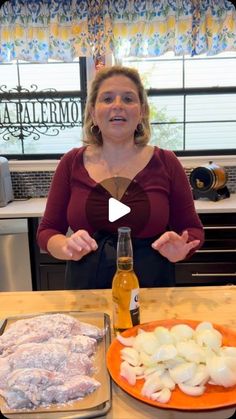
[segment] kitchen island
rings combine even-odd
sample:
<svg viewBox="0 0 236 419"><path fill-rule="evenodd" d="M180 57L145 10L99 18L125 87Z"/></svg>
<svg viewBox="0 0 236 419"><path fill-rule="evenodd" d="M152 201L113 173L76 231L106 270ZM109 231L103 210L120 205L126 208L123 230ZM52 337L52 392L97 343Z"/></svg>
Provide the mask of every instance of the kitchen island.
<svg viewBox="0 0 236 419"><path fill-rule="evenodd" d="M236 319L235 315L236 299L236 285L227 286L159 288L141 289L140 293L141 307L141 323L164 319L189 319L202 321L206 320L236 330ZM79 310L84 311L104 312L111 316L112 312L111 299L111 290L79 290L75 291L45 291L23 292L0 292L0 319L12 316L36 313ZM104 418L111 419L224 419L231 417L235 411L235 407L224 408L211 411L191 412L156 408L138 401L127 394L114 383L112 388L113 396L113 403L112 408ZM34 415L26 416L33 419Z"/></svg>

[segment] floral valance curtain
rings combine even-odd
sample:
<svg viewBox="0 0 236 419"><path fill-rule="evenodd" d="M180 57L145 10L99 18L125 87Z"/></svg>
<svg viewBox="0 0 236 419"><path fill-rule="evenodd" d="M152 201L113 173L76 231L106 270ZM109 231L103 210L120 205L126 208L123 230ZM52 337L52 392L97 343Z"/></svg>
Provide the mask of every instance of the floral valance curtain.
<svg viewBox="0 0 236 419"><path fill-rule="evenodd" d="M74 1L68 0L9 0L4 3L0 10L0 61L10 61L15 59L19 59L36 62L46 62L50 58L65 61L70 61L77 56L82 56L91 53L88 34L88 9L86 0L78 0ZM75 48L75 43L77 41Z"/></svg>
<svg viewBox="0 0 236 419"><path fill-rule="evenodd" d="M235 9L230 1L220 0L175 0L156 0L150 1L146 0L116 1L112 2L112 10L113 19L112 23L114 43L114 51L117 57L122 56L136 56L143 57L147 56L152 57L161 55L168 51L173 51L175 55L179 55L188 54L192 56L198 54L205 53L212 55L228 50L236 50L236 14Z"/></svg>
<svg viewBox="0 0 236 419"><path fill-rule="evenodd" d="M70 61L79 56L93 56L96 61L103 56L112 52L118 59L122 56L152 57L161 55L167 51L173 51L177 55L187 54L194 55L204 53L212 55L225 51L236 50L236 10L230 1L222 0L119 0L7 0L0 9L0 62L6 62L19 59L35 62L46 62L49 58L64 61Z"/></svg>

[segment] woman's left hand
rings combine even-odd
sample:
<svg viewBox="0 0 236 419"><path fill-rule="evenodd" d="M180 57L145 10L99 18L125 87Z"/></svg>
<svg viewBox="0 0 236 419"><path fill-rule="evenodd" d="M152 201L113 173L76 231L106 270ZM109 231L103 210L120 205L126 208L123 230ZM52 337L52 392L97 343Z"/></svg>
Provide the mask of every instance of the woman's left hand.
<svg viewBox="0 0 236 419"><path fill-rule="evenodd" d="M200 242L200 240L194 240L188 243L188 233L189 232L185 231L180 235L173 231L167 231L161 235L161 237L152 243L152 247L156 250L163 256L167 258L171 262L177 262L184 259L192 249L196 247Z"/></svg>

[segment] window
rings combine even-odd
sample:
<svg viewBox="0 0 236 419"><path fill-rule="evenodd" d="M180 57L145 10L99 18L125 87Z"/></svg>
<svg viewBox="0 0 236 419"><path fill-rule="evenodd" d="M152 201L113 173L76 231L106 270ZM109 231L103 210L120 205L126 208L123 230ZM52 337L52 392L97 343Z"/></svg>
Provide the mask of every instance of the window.
<svg viewBox="0 0 236 419"><path fill-rule="evenodd" d="M171 51L163 56L151 59L126 58L122 60L122 65L130 66L137 68L147 89L151 112L152 134L151 143L174 150L179 154L214 154L223 154L236 153L236 53L230 52L211 57L204 55L193 57L182 56L177 58Z"/></svg>
<svg viewBox="0 0 236 419"><path fill-rule="evenodd" d="M212 57L204 55L194 57L182 56L175 56L171 51L162 56L148 59L128 58L121 59L121 64L137 68L140 73L147 91L151 110L152 137L150 143L174 150L178 155L236 154L236 52L229 52ZM34 159L39 158L57 158L70 149L82 145L82 123L87 90L87 74L90 81L94 73L87 59L81 58L69 63L54 61L40 64L17 61L0 65L0 154L10 158Z"/></svg>
<svg viewBox="0 0 236 419"><path fill-rule="evenodd" d="M25 160L26 156L35 157L44 155L48 157L62 154L73 147L80 146L82 142L82 118L86 94L86 68L85 59L79 59L69 63L51 61L43 64L23 62L0 64L0 153L8 157L22 156Z"/></svg>

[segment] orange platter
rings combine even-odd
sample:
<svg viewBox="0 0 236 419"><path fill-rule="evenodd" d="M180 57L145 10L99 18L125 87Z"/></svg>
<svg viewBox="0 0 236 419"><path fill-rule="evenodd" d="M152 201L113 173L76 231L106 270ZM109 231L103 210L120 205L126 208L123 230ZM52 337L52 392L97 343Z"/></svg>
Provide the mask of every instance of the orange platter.
<svg viewBox="0 0 236 419"><path fill-rule="evenodd" d="M122 361L120 355L120 350L124 347L116 338L108 348L107 357L107 367L112 378L116 384L130 395L137 399L153 406L169 409L190 410L209 410L236 405L236 386L225 388L221 386L207 384L206 389L203 395L195 397L187 395L178 388L174 389L169 403L161 403L150 399L141 395L141 391L144 381L143 379L137 380L134 386L130 385L126 380L126 379L120 376L120 365ZM136 326L122 333L124 337L136 336L138 327L146 331L152 331L158 326L163 326L169 328L177 324L186 324L194 328L201 322L190 320L169 319L169 320L154 321ZM223 345L230 346L236 346L236 332L225 327L214 324L214 326L223 336Z"/></svg>

